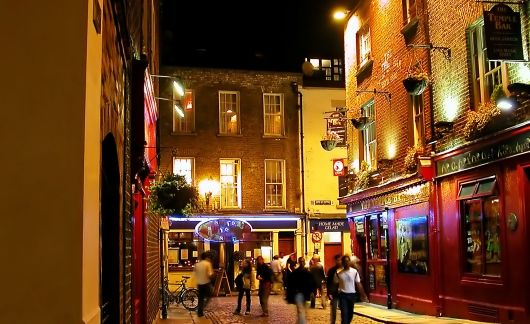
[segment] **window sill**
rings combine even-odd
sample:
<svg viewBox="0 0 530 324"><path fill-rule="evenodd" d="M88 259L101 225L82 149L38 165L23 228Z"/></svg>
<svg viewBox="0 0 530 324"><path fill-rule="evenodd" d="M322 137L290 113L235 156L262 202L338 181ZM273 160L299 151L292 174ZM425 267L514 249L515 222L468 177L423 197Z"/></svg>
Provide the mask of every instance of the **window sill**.
<svg viewBox="0 0 530 324"><path fill-rule="evenodd" d="M284 207L265 207L264 212L279 212L284 213L288 212L286 208Z"/></svg>
<svg viewBox="0 0 530 324"><path fill-rule="evenodd" d="M407 44L412 40L417 31L418 27L419 19L415 16L411 21L404 26L400 31L401 33L404 37Z"/></svg>
<svg viewBox="0 0 530 324"><path fill-rule="evenodd" d="M262 135L262 138L271 139L284 139L289 138L285 135Z"/></svg>
<svg viewBox="0 0 530 324"><path fill-rule="evenodd" d="M228 212L241 211L242 208L240 207L221 207L219 210L219 211L224 212Z"/></svg>
<svg viewBox="0 0 530 324"><path fill-rule="evenodd" d="M359 83L361 82L370 75L371 75L373 66L373 61L371 58L370 60L366 62L366 63L359 67L356 75L357 81Z"/></svg>
<svg viewBox="0 0 530 324"><path fill-rule="evenodd" d="M197 136L197 133L195 132L188 132L190 133L182 132L172 132L171 135L174 136Z"/></svg>
<svg viewBox="0 0 530 324"><path fill-rule="evenodd" d="M243 137L243 135L241 134L227 134L217 133L217 136L220 137Z"/></svg>

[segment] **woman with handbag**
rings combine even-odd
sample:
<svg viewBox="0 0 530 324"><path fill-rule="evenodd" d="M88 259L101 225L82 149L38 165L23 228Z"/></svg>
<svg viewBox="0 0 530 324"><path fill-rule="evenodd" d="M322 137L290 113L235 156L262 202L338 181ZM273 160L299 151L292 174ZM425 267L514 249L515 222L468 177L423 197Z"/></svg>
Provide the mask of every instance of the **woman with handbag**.
<svg viewBox="0 0 530 324"><path fill-rule="evenodd" d="M251 289L254 285L254 279L252 275L252 268L250 262L247 260L243 260L240 273L238 275L235 280L236 285L239 291L238 296L238 302L236 310L234 312L235 315L241 315L241 310L243 295L246 294L246 310L245 315L250 315L251 301Z"/></svg>

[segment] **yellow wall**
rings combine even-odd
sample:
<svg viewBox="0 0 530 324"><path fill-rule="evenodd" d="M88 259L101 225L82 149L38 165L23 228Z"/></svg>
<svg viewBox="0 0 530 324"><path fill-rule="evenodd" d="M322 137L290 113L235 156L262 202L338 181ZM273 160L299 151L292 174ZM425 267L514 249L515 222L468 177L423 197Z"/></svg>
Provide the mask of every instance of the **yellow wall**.
<svg viewBox="0 0 530 324"><path fill-rule="evenodd" d="M322 148L320 144L322 137L326 132L326 123L324 112L329 111L334 111L335 107L332 104L332 100L341 102L343 108L345 105L345 93L344 89L334 89L302 88L303 100L304 144L305 206L305 210L310 216L316 213L327 214L341 214L345 215L345 209L337 209L338 187L338 178L333 173L332 160L338 158L347 158L347 152L345 147L338 147L331 151L327 151ZM331 200L334 205L315 206L310 204L312 200Z"/></svg>
<svg viewBox="0 0 530 324"><path fill-rule="evenodd" d="M2 221L0 228L1 259L0 276L3 280L0 302L0 323L81 323L86 318L99 323L97 289L99 285L97 248L99 234L96 222L99 218L98 202L99 190L99 138L84 139L94 131L99 131L99 119L96 115L99 111L99 70L98 52L99 36L94 36L91 18L91 4L87 1L58 0L41 2L5 1L0 5L0 28L3 49L0 56L3 63L0 81L0 106L2 110L2 120L0 128L0 144L2 148L1 167L4 171L1 191ZM83 278L88 292L83 292ZM89 130L84 127L96 127Z"/></svg>

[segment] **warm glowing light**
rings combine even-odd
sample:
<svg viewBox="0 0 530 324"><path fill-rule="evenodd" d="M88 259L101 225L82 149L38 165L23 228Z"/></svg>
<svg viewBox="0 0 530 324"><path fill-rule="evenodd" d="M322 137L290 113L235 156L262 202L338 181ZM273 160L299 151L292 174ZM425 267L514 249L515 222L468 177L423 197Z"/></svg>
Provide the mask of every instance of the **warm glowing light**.
<svg viewBox="0 0 530 324"><path fill-rule="evenodd" d="M345 19L348 13L348 11L344 10L338 10L334 12L333 17L336 20L341 20Z"/></svg>
<svg viewBox="0 0 530 324"><path fill-rule="evenodd" d="M502 97L504 98L500 98L497 102L497 106L500 110L505 111L509 111L513 109L514 107L514 102L510 98Z"/></svg>
<svg viewBox="0 0 530 324"><path fill-rule="evenodd" d="M184 113L181 107L177 104L176 103L174 107L175 109L175 110L180 117L183 118L185 117Z"/></svg>
<svg viewBox="0 0 530 324"><path fill-rule="evenodd" d="M418 186L414 186L409 188L406 190L406 194L413 196L414 196L418 195L421 191L421 187L422 188L419 184Z"/></svg>
<svg viewBox="0 0 530 324"><path fill-rule="evenodd" d="M388 159L394 159L396 155L397 151L396 144L394 143L390 143L392 144L389 144L387 149Z"/></svg>
<svg viewBox="0 0 530 324"><path fill-rule="evenodd" d="M445 118L446 121L450 121L451 122L455 120L458 114L458 103L457 98L452 96L447 96L449 97L446 97L443 103L443 107Z"/></svg>
<svg viewBox="0 0 530 324"><path fill-rule="evenodd" d="M219 190L219 183L210 177L209 179L205 179L200 182L199 185L199 193L203 195L217 195L217 194Z"/></svg>
<svg viewBox="0 0 530 324"><path fill-rule="evenodd" d="M176 82L178 81L174 80L173 83L174 88L177 93L180 97L184 96L185 92L185 90L181 82Z"/></svg>

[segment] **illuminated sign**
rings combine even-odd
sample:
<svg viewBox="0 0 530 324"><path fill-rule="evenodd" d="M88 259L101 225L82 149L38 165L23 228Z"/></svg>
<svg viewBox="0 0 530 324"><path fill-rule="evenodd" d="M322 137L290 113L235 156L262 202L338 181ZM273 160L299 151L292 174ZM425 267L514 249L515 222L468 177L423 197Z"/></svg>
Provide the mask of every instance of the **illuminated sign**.
<svg viewBox="0 0 530 324"><path fill-rule="evenodd" d="M222 242L235 242L243 239L243 235L253 232L250 224L244 220L224 218L214 219L204 221L197 224L195 231L199 237L209 241Z"/></svg>

